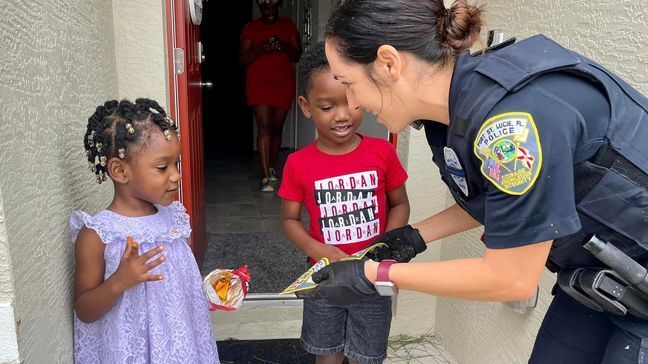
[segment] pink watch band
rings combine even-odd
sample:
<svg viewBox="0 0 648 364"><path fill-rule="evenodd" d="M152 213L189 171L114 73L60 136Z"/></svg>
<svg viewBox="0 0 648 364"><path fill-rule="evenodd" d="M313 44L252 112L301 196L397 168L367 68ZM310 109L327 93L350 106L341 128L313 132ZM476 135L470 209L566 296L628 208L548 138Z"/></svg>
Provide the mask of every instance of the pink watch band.
<svg viewBox="0 0 648 364"><path fill-rule="evenodd" d="M396 263L396 261L394 260L388 259L380 262L377 271L377 278L376 280L380 282L390 282L389 275L389 271L392 264Z"/></svg>

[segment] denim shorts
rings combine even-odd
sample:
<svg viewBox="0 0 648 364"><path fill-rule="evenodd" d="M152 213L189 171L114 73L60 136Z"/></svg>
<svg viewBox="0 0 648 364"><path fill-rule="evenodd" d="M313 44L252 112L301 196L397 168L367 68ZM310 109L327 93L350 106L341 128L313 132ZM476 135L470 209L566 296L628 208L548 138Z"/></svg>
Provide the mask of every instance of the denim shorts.
<svg viewBox="0 0 648 364"><path fill-rule="evenodd" d="M372 295L360 302L347 307L335 306L325 299L304 300L303 321L301 336L301 343L306 351L316 355L328 355L343 352L345 356L362 364L381 364L387 356L387 348L392 316L392 304L391 298L377 295Z"/></svg>

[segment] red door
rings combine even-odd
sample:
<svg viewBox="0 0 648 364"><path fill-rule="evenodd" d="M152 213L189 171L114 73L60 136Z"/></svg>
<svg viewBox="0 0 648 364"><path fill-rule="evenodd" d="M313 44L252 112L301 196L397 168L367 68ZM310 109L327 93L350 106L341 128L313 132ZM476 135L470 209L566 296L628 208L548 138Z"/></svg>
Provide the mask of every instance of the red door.
<svg viewBox="0 0 648 364"><path fill-rule="evenodd" d="M169 111L173 118L178 121L181 135L181 169L182 177L180 191L180 198L191 218L192 233L190 243L198 264L202 264L206 247L206 230L204 184L204 163L202 117L202 99L199 45L200 37L199 26L193 24L190 17L190 11L188 7L195 0L166 0L168 65L169 73Z"/></svg>

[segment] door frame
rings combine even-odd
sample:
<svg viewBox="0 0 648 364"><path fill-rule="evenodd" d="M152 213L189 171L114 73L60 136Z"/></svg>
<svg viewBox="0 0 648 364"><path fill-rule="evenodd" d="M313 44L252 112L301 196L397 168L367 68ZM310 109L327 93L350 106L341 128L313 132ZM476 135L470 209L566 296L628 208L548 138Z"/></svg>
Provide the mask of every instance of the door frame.
<svg viewBox="0 0 648 364"><path fill-rule="evenodd" d="M168 108L167 106L168 115L174 120L179 121L176 110L178 102L178 95L177 76L175 70L175 62L174 51L176 46L175 35L175 13L174 8L175 4L175 0L165 0L165 17L166 29L165 33L166 53L166 59L168 94ZM180 200L182 203L182 195L180 192Z"/></svg>
<svg viewBox="0 0 648 364"><path fill-rule="evenodd" d="M189 102L189 85L188 74L189 58L196 52L187 48L192 46L188 42L184 25L188 18L187 0L164 0L165 10L167 73L168 91L168 115L177 122L179 134L188 133L190 117ZM206 239L205 201L194 201L193 196L197 193L204 197L204 193L199 193L196 189L204 188L204 181L193 181L193 175L197 173L191 169L195 162L192 158L197 159L192 152L193 147L190 143L190 134L180 138L181 150L179 170L181 174L181 179L177 198L184 206L189 216L192 230L189 243L199 266L202 265L207 244ZM176 62L183 62L183 72L176 72Z"/></svg>

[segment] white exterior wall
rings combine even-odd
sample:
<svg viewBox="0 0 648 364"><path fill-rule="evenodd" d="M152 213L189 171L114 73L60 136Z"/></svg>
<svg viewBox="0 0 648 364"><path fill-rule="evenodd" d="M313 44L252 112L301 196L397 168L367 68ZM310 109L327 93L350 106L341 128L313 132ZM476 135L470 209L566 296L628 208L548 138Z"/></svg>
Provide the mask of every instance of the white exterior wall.
<svg viewBox="0 0 648 364"><path fill-rule="evenodd" d="M164 0L113 0L112 4L114 31L117 76L119 88L119 99L125 98L134 102L136 98L141 97L155 99L167 111L167 100L166 45Z"/></svg>
<svg viewBox="0 0 648 364"><path fill-rule="evenodd" d="M514 36L519 40L538 33L543 33L566 46L594 59L615 72L642 92L648 95L648 9L645 2L609 0L596 0L585 2L538 0L513 1L495 0L481 1L486 7L486 20L489 28L504 31L504 39ZM541 278L541 292L538 308L525 315L518 315L502 303L480 303L455 300L439 299L437 313L437 332L446 347L460 363L522 363L527 361L541 321L551 299L550 291L555 281L555 276L548 272ZM446 259L481 256L485 247L479 240L480 230L453 239L443 246L441 257ZM409 169L414 173L419 173L414 169Z"/></svg>
<svg viewBox="0 0 648 364"><path fill-rule="evenodd" d="M71 209L79 208L94 212L101 206L106 206L112 191L110 185L97 185L88 169L82 144L87 119L98 104L108 98L117 96L117 78L115 64L111 2L102 0L75 1L57 0L36 3L19 0L5 0L0 7L0 73L0 124L2 128L2 140L0 144L0 185L3 191L4 227L0 233L0 319L0 361L12 362L15 358L12 352L17 340L21 361L29 363L72 363L72 291L73 247L69 239L68 222ZM13 306L15 328L4 324Z"/></svg>
<svg viewBox="0 0 648 364"><path fill-rule="evenodd" d="M409 174L406 186L411 209L410 218L410 223L414 223L443 210L445 206L445 193L447 189L441 180L437 169L432 161L431 154L424 132L409 128L399 134L398 145L399 156ZM435 328L437 300L434 296L404 291L399 294L397 308L392 324L391 335L400 335L417 336L435 333ZM428 244L428 249L422 254L416 257L415 262L435 261L439 259L441 244Z"/></svg>
<svg viewBox="0 0 648 364"><path fill-rule="evenodd" d="M9 0L0 10L3 21L0 26L2 48L9 51L0 54L0 119L6 130L0 148L0 185L5 192L4 206L0 203L0 339L0 364L18 361L18 351L23 362L72 362L72 293L73 245L69 242L68 219L71 209L83 209L92 214L107 206L113 193L110 184L97 185L84 160L82 141L87 119L96 106L108 99L146 97L155 99L166 109L166 63L163 0L129 1L124 0L72 2L57 0L41 6L34 6L18 0Z"/></svg>
<svg viewBox="0 0 648 364"><path fill-rule="evenodd" d="M4 212L2 198L2 192L0 188L0 363L17 363L19 358L14 313L14 288L10 252L8 242Z"/></svg>

